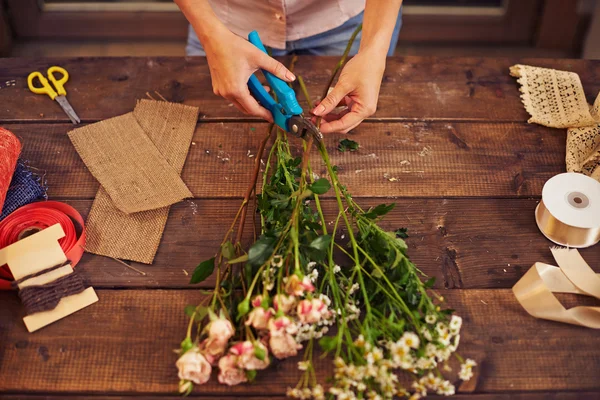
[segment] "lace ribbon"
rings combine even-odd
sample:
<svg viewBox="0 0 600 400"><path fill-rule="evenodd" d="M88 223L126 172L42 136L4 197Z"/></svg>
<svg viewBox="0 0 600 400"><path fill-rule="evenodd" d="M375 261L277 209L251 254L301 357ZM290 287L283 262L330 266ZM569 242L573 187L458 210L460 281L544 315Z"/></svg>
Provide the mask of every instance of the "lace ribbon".
<svg viewBox="0 0 600 400"><path fill-rule="evenodd" d="M600 93L596 99L594 105L590 106L587 102L580 78L576 73L518 64L509 68L511 76L517 77L520 85L521 98L526 110L531 116L528 123L535 123L554 128L568 128L567 138L566 167L567 171L583 173L600 181Z"/></svg>

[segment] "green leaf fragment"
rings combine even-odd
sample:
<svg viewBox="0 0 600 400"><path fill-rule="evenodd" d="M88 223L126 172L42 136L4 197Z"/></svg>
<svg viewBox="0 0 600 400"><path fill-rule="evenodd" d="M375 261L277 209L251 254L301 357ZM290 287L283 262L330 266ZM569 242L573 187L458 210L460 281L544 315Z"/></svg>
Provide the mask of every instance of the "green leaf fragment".
<svg viewBox="0 0 600 400"><path fill-rule="evenodd" d="M215 265L215 257L212 257L211 259L204 261L197 266L194 271L190 280L190 284L195 284L199 283L203 281L207 278L213 273Z"/></svg>
<svg viewBox="0 0 600 400"><path fill-rule="evenodd" d="M248 254L245 254L232 260L230 260L229 259L228 264L235 264L244 262L248 261Z"/></svg>
<svg viewBox="0 0 600 400"><path fill-rule="evenodd" d="M355 141L346 138L340 141L337 149L341 152L352 151L357 151L359 148L359 144Z"/></svg>
<svg viewBox="0 0 600 400"><path fill-rule="evenodd" d="M331 235L322 235L313 240L310 244L310 247L321 251L325 251L329 248L331 241Z"/></svg>
<svg viewBox="0 0 600 400"><path fill-rule="evenodd" d="M329 181L325 178L320 178L308 187L314 194L320 195L326 193L331 187L331 185Z"/></svg>
<svg viewBox="0 0 600 400"><path fill-rule="evenodd" d="M272 254L276 242L275 238L267 236L263 236L253 244L250 248L248 252L248 263L253 266L259 266L265 263L269 258Z"/></svg>
<svg viewBox="0 0 600 400"><path fill-rule="evenodd" d="M223 256L224 257L228 260L234 257L235 256L235 252L233 244L229 241L226 241L221 247L221 252Z"/></svg>
<svg viewBox="0 0 600 400"><path fill-rule="evenodd" d="M191 305L187 305L184 310L187 316L191 318L193 317L195 321L200 322L203 320L206 315L207 315L208 311L207 307L203 306L198 307L196 306Z"/></svg>
<svg viewBox="0 0 600 400"><path fill-rule="evenodd" d="M336 336L324 336L319 340L319 344L324 351L328 352L333 350L337 347L338 343L338 337Z"/></svg>
<svg viewBox="0 0 600 400"><path fill-rule="evenodd" d="M403 227L402 227L393 232L395 233L397 238L406 239L410 236L407 233L407 228Z"/></svg>

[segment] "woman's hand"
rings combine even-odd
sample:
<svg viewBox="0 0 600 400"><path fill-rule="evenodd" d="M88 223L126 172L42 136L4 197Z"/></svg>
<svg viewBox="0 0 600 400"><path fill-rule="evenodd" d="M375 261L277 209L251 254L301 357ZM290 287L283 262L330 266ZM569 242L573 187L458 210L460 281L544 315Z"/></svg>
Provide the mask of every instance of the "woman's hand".
<svg viewBox="0 0 600 400"><path fill-rule="evenodd" d="M261 51L249 42L224 28L219 33L212 35L202 42L206 53L212 80L213 92L217 95L221 96L232 102L237 108L246 114L256 116L272 122L273 118L270 112L259 104L255 98L250 94L247 83L251 75L259 69L263 69L273 74L286 82L290 82L296 79L293 73L288 70L283 64Z"/></svg>
<svg viewBox="0 0 600 400"><path fill-rule="evenodd" d="M331 92L320 103L313 111L315 115L324 117L319 129L324 133L337 132L346 133L357 126L366 118L375 113L382 79L385 68L385 54L374 54L365 49L352 58L344 67L337 83ZM348 109L339 114L328 114L339 105L345 105Z"/></svg>

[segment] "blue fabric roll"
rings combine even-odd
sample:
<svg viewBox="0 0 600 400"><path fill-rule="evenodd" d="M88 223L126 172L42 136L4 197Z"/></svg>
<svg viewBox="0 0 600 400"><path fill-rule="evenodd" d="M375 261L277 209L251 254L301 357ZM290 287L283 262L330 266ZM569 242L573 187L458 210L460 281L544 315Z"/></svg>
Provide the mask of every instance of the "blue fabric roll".
<svg viewBox="0 0 600 400"><path fill-rule="evenodd" d="M0 218L0 221L21 206L31 203L38 200L47 199L47 188L45 183L41 177L29 170L25 162L19 159L10 184Z"/></svg>

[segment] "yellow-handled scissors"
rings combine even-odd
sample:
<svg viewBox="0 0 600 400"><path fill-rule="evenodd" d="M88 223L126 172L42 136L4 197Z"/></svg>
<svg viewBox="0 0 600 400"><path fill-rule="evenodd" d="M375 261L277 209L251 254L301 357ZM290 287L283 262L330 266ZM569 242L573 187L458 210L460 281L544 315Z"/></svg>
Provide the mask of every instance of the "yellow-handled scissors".
<svg viewBox="0 0 600 400"><path fill-rule="evenodd" d="M48 79L42 75L42 73L36 71L29 74L27 80L30 91L36 94L47 94L52 100L56 100L72 122L73 124L77 124L81 122L79 118L72 107L69 103L66 97L66 91L63 85L69 80L69 74L64 68L57 66L53 66L48 69L47 73ZM34 86L34 82L35 77L39 80L42 86ZM61 79L57 79L53 74L58 73L62 75ZM53 89L48 80L52 82L54 86Z"/></svg>

